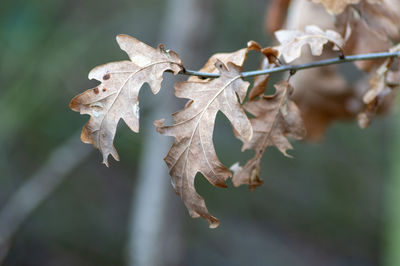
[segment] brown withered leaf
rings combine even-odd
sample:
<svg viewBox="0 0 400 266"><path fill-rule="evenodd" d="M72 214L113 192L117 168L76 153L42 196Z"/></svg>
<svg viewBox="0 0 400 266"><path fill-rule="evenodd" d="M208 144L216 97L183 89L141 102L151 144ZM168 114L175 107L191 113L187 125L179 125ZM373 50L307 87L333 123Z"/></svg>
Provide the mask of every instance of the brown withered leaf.
<svg viewBox="0 0 400 266"><path fill-rule="evenodd" d="M342 13L348 5L354 4L358 4L361 0L311 0L315 3L321 3L329 13L333 14L337 14L335 15Z"/></svg>
<svg viewBox="0 0 400 266"><path fill-rule="evenodd" d="M348 119L353 117L359 112L359 108L353 113L354 105L363 106L360 98L356 104L348 104L353 101L353 94L352 89L347 83L343 76L337 72L336 66L328 66L303 70L290 78L290 82L295 89L292 98L301 111L301 115L306 126L307 132L307 139L315 141L320 140L323 136L328 126L334 121L341 119ZM308 25L316 24L322 29L332 29L339 32L343 36L345 36L345 27L343 31L338 31L335 27L335 21L334 17L327 13L325 9L322 5L314 3L308 0L301 0L299 1L293 1L290 7L290 12L286 22L287 28L292 29L303 30ZM310 49L303 49L301 57L296 62L296 64L302 64L311 62L317 60L332 58L338 56L337 52L332 51L332 49L324 49L323 54L318 58L311 55ZM350 113L348 106L353 106Z"/></svg>
<svg viewBox="0 0 400 266"><path fill-rule="evenodd" d="M275 85L276 91L274 95L266 96L254 101L247 102L244 106L247 111L256 117L250 119L253 129L253 136L250 141L245 140L238 136L244 143L242 150L251 149L255 150L255 156L252 158L242 167L237 164L231 168L234 172L232 183L236 186L244 184L248 184L251 190L263 183L259 177L260 169L260 162L265 149L269 146L274 146L286 156L291 157L285 152L292 147L286 136L301 140L306 134L306 130L300 115L300 111L296 105L289 97L293 90L288 82L282 81Z"/></svg>
<svg viewBox="0 0 400 266"><path fill-rule="evenodd" d="M249 96L249 100L253 100L264 93L269 80L270 74L264 74L266 75L262 75L256 76L254 78L254 82L253 86L250 91ZM275 64L271 64L267 58L265 58L262 62L260 68L258 69L269 69L275 67Z"/></svg>
<svg viewBox="0 0 400 266"><path fill-rule="evenodd" d="M266 47L262 49L261 52L266 58L268 61L268 63L273 64L277 61L279 55L279 51L272 47Z"/></svg>
<svg viewBox="0 0 400 266"><path fill-rule="evenodd" d="M290 80L295 88L292 98L301 111L301 115L306 126L307 132L307 140L318 141L322 139L327 129L334 121L350 119L356 115L362 105L360 97L355 98L355 93L347 83L343 76L337 72L335 66L328 66L304 70L298 75L294 75Z"/></svg>
<svg viewBox="0 0 400 266"><path fill-rule="evenodd" d="M166 50L163 45L159 45L157 49L151 47L128 35L118 35L116 39L121 49L128 54L130 61L122 61L109 63L96 67L89 72L89 79L95 79L101 82L101 84L78 95L71 100L69 108L82 114L89 114L91 117L88 123L84 126L81 136L81 140L86 143L92 144L99 149L103 156L103 163L108 166L108 157L110 154L118 161L119 157L113 143L118 121L122 118L132 131L139 132L139 104L138 97L139 91L144 83L148 83L154 95L161 89L162 75L164 71L169 70L176 74L182 70L182 64L180 58L175 52Z"/></svg>
<svg viewBox="0 0 400 266"><path fill-rule="evenodd" d="M237 133L242 139L250 140L252 136L252 127L238 100L244 101L249 83L242 80L240 76L240 67L232 63L225 64L218 60L215 65L221 76L210 81L204 82L180 82L175 85L175 95L180 98L186 98L191 99L183 110L173 114L174 124L170 126L164 126L164 119L155 121L157 129L161 134L175 137L174 143L164 160L169 167L173 185L176 193L181 196L191 216L195 218L201 216L209 222L211 228L216 228L220 222L208 212L203 198L196 191L194 185L195 174L199 172L203 174L209 182L218 187L226 187L225 180L231 176L231 172L218 160L214 147L212 138L216 114L219 110L229 119Z"/></svg>
<svg viewBox="0 0 400 266"><path fill-rule="evenodd" d="M272 0L271 2L270 0L267 9L265 13L264 22L264 27L265 31L267 34L271 34L276 31L282 28L285 22L286 17L289 6L291 2L291 0Z"/></svg>
<svg viewBox="0 0 400 266"><path fill-rule="evenodd" d="M316 56L320 56L323 50L323 46L329 42L334 43L333 50L339 50L344 46L344 41L341 35L335 31L329 29L324 31L319 27L315 25L307 25L304 31L294 30L280 30L275 32L275 36L282 45L275 47L283 57L286 62L289 63L295 60L301 56L302 51L302 47L307 44L310 46L312 55Z"/></svg>
<svg viewBox="0 0 400 266"><path fill-rule="evenodd" d="M288 28L302 29L307 25L316 23L321 29L333 29L343 36L350 35L343 49L345 55L380 52L390 49L392 42L398 38L400 23L396 22L399 16L400 0L390 0L374 1L381 3L375 4L370 1L362 1L357 5L349 5L342 14L334 17L327 13L324 7L307 0L293 2L286 24ZM301 111L302 117L307 129L308 139L318 141L323 137L326 130L334 121L354 119L357 115L364 110L363 95L369 88L368 82L357 82L357 84L348 84L346 80L337 70L337 66L323 67L305 70L291 77L290 82L296 89L292 97ZM354 62L358 67L366 71L375 70L382 64L384 60L369 60ZM386 97L377 110L377 114L385 113L390 107L389 97ZM317 59L307 55L309 51L303 51L302 56L298 63L307 63ZM320 58L326 59L338 56L333 52L327 49Z"/></svg>
<svg viewBox="0 0 400 266"><path fill-rule="evenodd" d="M377 70L370 80L370 85L371 87L369 91L367 91L363 98L364 103L366 104L370 104L376 101L378 97L384 97L390 90L387 86L386 78L389 71L389 68L392 62L392 60L391 59L387 59Z"/></svg>
<svg viewBox="0 0 400 266"><path fill-rule="evenodd" d="M394 89L399 87L400 83L400 69L398 59L392 58L387 58L384 62L376 71L373 75L369 81L370 89L365 93L363 97L363 101L365 105L364 111L358 115L357 119L359 124L361 128L366 128L371 122L372 117L373 117L383 103L387 102L387 98L394 92ZM390 52L396 52L400 51L400 44L399 44L390 49ZM389 97L393 99L395 97ZM385 105L391 105L390 103Z"/></svg>
<svg viewBox="0 0 400 266"><path fill-rule="evenodd" d="M252 100L264 93L269 80L270 74L267 74L263 75L259 75L254 77L254 82L253 86L250 91L249 96L249 100ZM277 60L279 53L279 51L271 47L266 47L261 50L261 53L266 57L262 61L260 66L259 69L269 69L279 65L278 63L277 65Z"/></svg>
<svg viewBox="0 0 400 266"><path fill-rule="evenodd" d="M400 2L397 0L383 0L379 1L365 1L361 2L359 7L360 17L364 20L370 29L375 31L382 36L380 37L389 39L394 42L399 41L400 33L400 15L399 11L400 7Z"/></svg>
<svg viewBox="0 0 400 266"><path fill-rule="evenodd" d="M354 8L348 8L336 18L336 23L339 31L344 31L344 28L351 27L351 33L343 49L346 54L357 54L379 52L387 50L391 47L393 42L398 42L400 38L400 12L396 11L400 9L400 1L396 0L385 0L383 1L363 1ZM356 67L368 72L374 70L382 64L384 60L368 60L355 62Z"/></svg>
<svg viewBox="0 0 400 266"><path fill-rule="evenodd" d="M218 73L218 69L215 67L216 61L220 61L225 64L231 62L236 65L242 67L247 57L249 51L252 50L261 51L262 47L258 43L254 41L249 41L247 44L247 48L243 48L239 50L235 51L231 53L218 53L211 56L203 67L198 72L213 73ZM192 76L188 78L188 81L197 82L204 82L209 80L207 79L202 79L196 76Z"/></svg>
<svg viewBox="0 0 400 266"><path fill-rule="evenodd" d="M244 62L247 58L248 52L251 50L257 51L261 53L265 56L266 60L263 60L261 64L260 69L270 68L275 66L275 62L279 55L279 51L272 47L268 47L262 48L256 41L250 41L247 43L247 47L231 53L218 53L211 56L204 66L199 70L200 72L211 73L217 73L218 71L215 66L215 64L218 60L225 64L231 62L238 66L243 67ZM254 85L251 90L249 96L250 99L253 99L264 93L267 82L268 84L269 75L260 75L254 77ZM205 82L210 79L203 79L199 77L195 76L191 76L187 81L198 82Z"/></svg>

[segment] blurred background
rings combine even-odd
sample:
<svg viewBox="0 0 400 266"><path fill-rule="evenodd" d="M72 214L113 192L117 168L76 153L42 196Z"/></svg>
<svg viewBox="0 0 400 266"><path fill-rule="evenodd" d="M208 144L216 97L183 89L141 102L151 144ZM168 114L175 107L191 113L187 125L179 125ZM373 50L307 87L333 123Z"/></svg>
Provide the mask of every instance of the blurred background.
<svg viewBox="0 0 400 266"><path fill-rule="evenodd" d="M140 91L141 111L141 134L134 134L121 122L114 142L122 162L111 161L110 169L103 166L99 152L79 140L80 130L88 118L70 110L68 104L72 97L98 84L87 79L87 74L94 66L128 58L114 40L118 33L129 34L152 46L162 42L167 48L179 52L187 69L198 69L215 52L229 52L245 47L248 40L256 40L264 46L273 42L264 32L263 23L268 1L156 0L116 0L112 1L42 0L38 1L4 0L0 5L0 263L7 266L162 265L355 265L399 265L400 220L395 203L400 201L400 190L398 158L400 147L396 110L388 117L375 120L372 126L362 132L354 122L335 123L320 143L294 142L293 159L284 158L275 148L268 149L263 158L262 173L264 184L251 193L247 187L234 188L229 180L227 189L214 188L200 174L196 179L196 187L205 200L211 213L220 219L221 225L212 231L203 219L191 219L182 202L173 192L163 159L172 140L155 133L152 121L159 118L168 118L186 102L173 99L173 83L183 79L166 73L162 90L157 96L152 95L147 85ZM227 119L221 115L217 119L214 139L219 158L227 166L250 157L252 152L240 153L241 143L234 137ZM259 57L251 54L245 68L254 69L258 67Z"/></svg>

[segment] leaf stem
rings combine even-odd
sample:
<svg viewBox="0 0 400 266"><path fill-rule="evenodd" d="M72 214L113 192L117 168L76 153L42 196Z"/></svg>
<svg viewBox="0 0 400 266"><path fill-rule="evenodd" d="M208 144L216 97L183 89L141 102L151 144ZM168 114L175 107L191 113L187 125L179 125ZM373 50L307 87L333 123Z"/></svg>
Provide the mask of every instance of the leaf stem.
<svg viewBox="0 0 400 266"><path fill-rule="evenodd" d="M361 54L345 56L344 58L335 58L317 61L312 62L304 64L292 65L285 65L269 69L265 69L245 72L240 73L242 78L251 77L255 76L288 71L293 71L330 65L334 64L338 64L356 61L369 60L388 58L400 56L400 52L381 52L377 53ZM205 78L216 78L220 76L219 74L215 73L208 73L185 69L178 74L197 76Z"/></svg>

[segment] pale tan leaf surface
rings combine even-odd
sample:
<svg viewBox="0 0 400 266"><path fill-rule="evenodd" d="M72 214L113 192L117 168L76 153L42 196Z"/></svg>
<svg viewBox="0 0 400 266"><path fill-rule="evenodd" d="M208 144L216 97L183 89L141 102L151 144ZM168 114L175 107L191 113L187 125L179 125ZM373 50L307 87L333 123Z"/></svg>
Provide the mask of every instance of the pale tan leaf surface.
<svg viewBox="0 0 400 266"><path fill-rule="evenodd" d="M212 138L216 114L219 110L229 119L238 135L243 139L250 140L253 134L251 124L237 99L244 101L249 83L244 81L240 77L240 67L232 63L225 64L218 60L215 65L221 75L220 77L206 82L180 82L175 85L175 95L180 98L186 98L191 99L184 109L174 114L174 124L170 126L163 126L164 120L154 121L158 131L162 134L175 137L174 143L165 159L170 171L173 186L177 194L181 196L191 216L195 218L201 216L209 222L211 229L218 226L218 220L209 213L202 197L196 192L194 184L195 177L198 172L202 173L214 186L225 187L225 180L231 176L231 172L219 161L215 151Z"/></svg>
<svg viewBox="0 0 400 266"><path fill-rule="evenodd" d="M312 55L316 56L320 56L323 50L323 46L329 42L334 44L333 50L339 50L344 45L344 41L341 35L335 31L329 29L324 31L319 27L315 25L307 25L304 31L296 30L280 30L275 32L276 39L281 43L279 46L275 47L283 57L286 62L288 63L292 62L301 56L303 45L309 45Z"/></svg>
<svg viewBox="0 0 400 266"><path fill-rule="evenodd" d="M243 48L234 52L230 53L218 53L211 56L203 67L198 71L208 73L218 73L218 69L215 67L216 61L220 61L225 64L230 62L238 66L242 67L247 57L249 51L252 50L261 51L262 47L258 43L254 41L249 41L247 44L247 48ZM192 76L188 78L188 81L199 82L204 82L209 80L207 79L202 79L196 76Z"/></svg>
<svg viewBox="0 0 400 266"><path fill-rule="evenodd" d="M111 154L116 160L120 160L118 154L113 144L117 126L119 120L122 118L132 131L139 132L139 102L138 97L140 89L144 83L148 83L155 94L160 90L161 86L163 72L169 70L176 74L182 70L182 64L178 55L172 51L168 51L160 44L157 49L153 48L128 35L118 35L116 39L121 49L127 53L131 61L126 61L114 62L98 66L91 70L89 74L89 79L95 79L101 82L101 84L78 95L71 100L69 108L82 114L89 114L91 117L88 123L83 127L81 138L83 142L92 144L99 149L103 156L103 163L108 166L108 156Z"/></svg>
<svg viewBox="0 0 400 266"><path fill-rule="evenodd" d="M389 2L394 2L398 0L311 0L312 2L322 4L325 8L327 12L334 15L338 15L344 12L348 7L352 7L352 5L357 5L357 9L360 5L366 4L371 5L377 5L374 7L379 8L378 4L379 5Z"/></svg>
<svg viewBox="0 0 400 266"><path fill-rule="evenodd" d="M251 149L255 151L255 156L248 161L243 167L236 165L232 169L234 173L232 182L236 186L247 184L252 189L262 184L262 182L259 176L260 170L260 162L265 149L269 146L274 146L286 156L290 157L286 151L293 148L286 136L296 139L302 139L306 134L306 130L301 117L300 112L295 103L289 98L293 90L289 83L282 81L275 85L276 91L274 95L266 96L254 101L247 102L244 107L250 113L256 117L250 119L253 129L253 138L249 141L238 136L244 143L242 150Z"/></svg>
<svg viewBox="0 0 400 266"><path fill-rule="evenodd" d="M359 3L361 0L311 0L315 3L319 3L322 4L329 13L335 14L339 14L343 12L348 5L355 4Z"/></svg>

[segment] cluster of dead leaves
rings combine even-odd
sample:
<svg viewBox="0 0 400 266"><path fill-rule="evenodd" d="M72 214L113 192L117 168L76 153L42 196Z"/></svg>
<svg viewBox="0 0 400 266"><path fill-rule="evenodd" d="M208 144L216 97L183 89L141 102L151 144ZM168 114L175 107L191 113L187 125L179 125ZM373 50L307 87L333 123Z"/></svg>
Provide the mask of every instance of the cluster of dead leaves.
<svg viewBox="0 0 400 266"><path fill-rule="evenodd" d="M203 217L215 228L218 224L218 220L210 215L203 199L195 190L194 181L196 175L199 171L215 186L226 187L225 180L232 176L232 172L219 161L213 143L213 131L216 115L220 111L228 118L232 125L236 136L244 143L243 149L251 148L256 151L255 157L246 164L243 169L236 172L233 178L234 185L247 184L253 188L261 183L258 175L262 153L269 146L275 146L286 155L286 150L292 148L285 136L301 138L305 132L298 109L290 99L292 89L288 82L282 82L276 85L277 90L275 94L270 96L263 96L268 79L268 75L257 77L250 94L250 100L243 106L250 83L242 79L241 70L249 50L256 50L268 58L271 66L275 63L279 52L271 47L263 49L258 43L251 41L246 48L230 53L213 55L200 71L208 73L219 73L220 77L206 80L191 76L186 82L175 83L175 96L189 100L184 109L173 114L174 124L166 127L162 119L154 122L158 131L162 134L175 137L175 141L165 159L169 169L175 191L182 198L192 217ZM102 152L104 162L107 166L110 153L117 161L119 158L113 143L118 122L121 118L136 133L139 129L139 90L146 81L155 93L160 90L163 72L169 70L176 74L184 70L181 60L175 52L166 50L162 45L155 49L127 35L118 35L117 42L128 55L131 61L112 62L95 68L88 74L90 79L97 79L101 84L73 98L70 104L71 109L91 116L90 121L83 127L81 138L83 142L92 144ZM313 47L317 45L307 41L300 43L298 47L308 43ZM245 109L255 117L248 119ZM254 170L257 171L257 185L254 180ZM282 54L293 53L286 48Z"/></svg>
<svg viewBox="0 0 400 266"><path fill-rule="evenodd" d="M370 88L363 96L363 101L365 105L364 111L358 114L358 122L361 128L366 128L370 124L373 117L377 112L379 108L384 108L390 106L394 103L394 97L391 96L396 93L396 89L398 89L400 82L400 67L398 58L387 58L384 62L373 74L369 81ZM390 49L391 52L400 52L400 44Z"/></svg>
<svg viewBox="0 0 400 266"><path fill-rule="evenodd" d="M296 89L293 99L299 107L308 132L307 138L317 140L321 139L329 125L334 121L344 119L357 119L361 127L365 127L370 124L373 116L383 113L390 109L394 102L392 97L398 84L394 81L398 75L397 64L398 59L376 60L358 61L354 63L359 69L367 73L369 77L358 81L347 82L342 73L339 72L337 67L333 66L307 70L291 79ZM271 34L278 29L284 27L297 32L307 31L308 24L312 23L327 31L331 29L345 37L341 53L348 55L378 52L383 52L397 49L394 47L400 40L400 0L273 0L266 13L266 27ZM297 63L309 62L315 60L313 51L302 51L302 58ZM322 55L328 58L338 55L334 53L326 52ZM367 98L377 93L380 95L372 100ZM277 41L280 41L279 30L275 33ZM391 80L386 81L385 75L388 71ZM389 64L391 69L385 71Z"/></svg>
<svg viewBox="0 0 400 266"><path fill-rule="evenodd" d="M344 47L345 54L355 54L386 51L399 51L400 47L393 44L400 42L400 0L365 0L363 1L357 1L356 5L348 5L344 8L333 12L336 16L338 29L348 31L348 39ZM385 112L394 104L393 97L399 84L400 74L398 64L398 58L390 58L392 59L380 60L361 61L355 63L358 68L370 74L370 77L364 86L364 90L362 93L362 100L364 107L356 115L360 127L364 128L368 126L375 114Z"/></svg>
<svg viewBox="0 0 400 266"><path fill-rule="evenodd" d="M326 45L334 53L342 54L347 52L346 48L355 28L350 19L343 14L342 25L346 25L347 34L345 39L337 32L331 29L324 30L315 25L308 25L302 30L279 30L274 33L280 44L274 47L263 48L256 42L250 41L247 47L231 53L214 54L199 71L207 73L218 73L219 77L212 79L203 79L193 76L186 81L175 83L175 96L188 99L186 106L181 110L173 114L173 125L164 125L164 119L156 120L154 124L158 132L164 135L174 137L174 143L164 159L169 169L174 190L182 199L192 217L202 217L208 221L211 228L218 227L219 221L208 212L204 199L195 191L195 175L200 172L212 185L219 187L226 187L226 180L231 177L235 186L246 184L252 189L262 184L260 176L260 164L262 156L267 147L274 146L287 157L287 150L293 149L287 137L301 139L306 136L308 118L303 112L304 103L299 105L294 101L293 93L296 89L287 81L281 81L275 84L275 94L265 94L269 79L269 74L257 76L250 90L250 82L243 80L241 72L249 51L253 50L265 56L260 68L274 68L283 63L291 63L304 55L304 47L308 46L312 56L321 56ZM127 53L130 60L110 63L96 67L89 73L89 78L101 81L99 85L73 98L70 104L71 110L90 115L90 120L83 128L81 138L83 142L92 144L103 154L103 162L108 166L108 155L120 160L113 143L119 119L123 119L132 131L139 132L139 91L144 83L148 83L155 94L160 90L163 72L168 71L177 74L185 71L181 60L175 52L165 49L162 44L155 49L128 35L117 35L117 41L121 49ZM235 136L243 142L243 150L249 149L254 150L254 156L244 165L235 164L229 169L221 163L217 156L213 142L213 132L217 112L222 112L228 119L232 125ZM385 60L370 80L371 89L364 95L365 109L359 116L363 126L367 124L382 100L399 82L398 60L394 58ZM332 14L342 14L352 5L372 5L379 1L314 1L323 3ZM399 46L391 49L398 52ZM367 21L376 21L373 17ZM380 26L384 22L375 23Z"/></svg>

